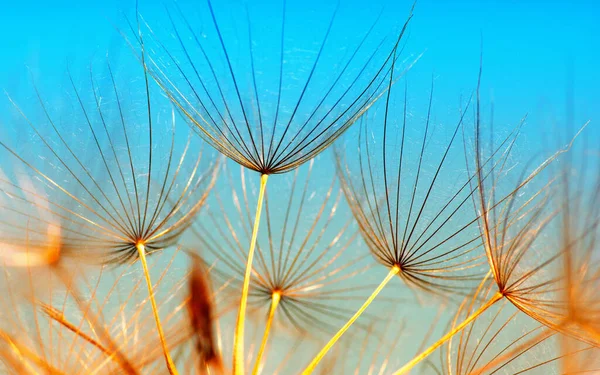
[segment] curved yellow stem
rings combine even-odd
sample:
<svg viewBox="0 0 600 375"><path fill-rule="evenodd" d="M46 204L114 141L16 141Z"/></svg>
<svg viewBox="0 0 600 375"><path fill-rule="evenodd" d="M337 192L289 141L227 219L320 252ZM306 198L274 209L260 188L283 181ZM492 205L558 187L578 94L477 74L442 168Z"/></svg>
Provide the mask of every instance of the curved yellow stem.
<svg viewBox="0 0 600 375"><path fill-rule="evenodd" d="M264 195L268 178L268 175L262 174L259 193L251 241L247 261L238 315L236 325L234 339L233 371L234 375L244 375L244 331L245 315L247 303L252 265L254 252L261 216Z"/></svg>
<svg viewBox="0 0 600 375"><path fill-rule="evenodd" d="M401 375L406 373L412 369L417 364L423 360L433 352L456 334L461 331L490 307L498 301L503 298L503 294L498 292L493 295L491 299L468 317L464 321L454 328L423 352L415 357L392 375Z"/></svg>
<svg viewBox="0 0 600 375"><path fill-rule="evenodd" d="M307 375L311 374L322 359L345 332L360 316L372 302L390 280L401 271L399 266L393 266L386 277L374 291L366 301L350 319L330 340L322 349L302 373L302 375Z"/></svg>
<svg viewBox="0 0 600 375"><path fill-rule="evenodd" d="M275 292L272 294L271 305L263 336L263 337L252 374L254 375L258 375L260 370L261 360L265 350L269 335L273 319L274 319L275 312L281 298L281 294L279 292Z"/></svg>
<svg viewBox="0 0 600 375"><path fill-rule="evenodd" d="M143 243L138 243L136 246L143 269L153 313L163 351L168 371L172 375L178 375L178 372L168 350L158 311L154 295L153 287L150 276L147 264L145 247Z"/></svg>

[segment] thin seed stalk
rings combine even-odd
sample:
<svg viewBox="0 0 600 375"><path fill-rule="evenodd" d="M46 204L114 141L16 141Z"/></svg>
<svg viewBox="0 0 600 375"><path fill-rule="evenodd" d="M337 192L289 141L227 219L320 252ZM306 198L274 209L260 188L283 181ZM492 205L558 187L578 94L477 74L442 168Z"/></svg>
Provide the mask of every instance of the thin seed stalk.
<svg viewBox="0 0 600 375"><path fill-rule="evenodd" d="M19 358L24 366L33 374L39 374L31 365L31 364L23 360L26 359L42 367L46 370L48 374L53 375L64 375L66 374L57 369L52 366L45 359L41 358L31 350L25 346L17 344L6 332L0 330L0 339L4 340L9 346L12 350Z"/></svg>
<svg viewBox="0 0 600 375"><path fill-rule="evenodd" d="M244 375L244 333L245 315L247 303L252 265L254 252L261 216L264 195L268 178L268 174L262 174L258 199L251 241L247 261L238 315L236 324L234 340L233 371L234 375Z"/></svg>
<svg viewBox="0 0 600 375"><path fill-rule="evenodd" d="M125 373L133 375L138 374L135 368L123 354L121 350L111 337L107 330L90 311L90 304L85 304L79 292L69 276L61 267L56 267L54 270L61 281L67 288L68 291L75 301L84 318L92 328L94 332L99 334L101 339L105 341L113 355L117 357L117 361L121 364ZM71 345L70 353L73 349L73 346Z"/></svg>
<svg viewBox="0 0 600 375"><path fill-rule="evenodd" d="M458 325L420 354L415 357L392 375L400 375L405 374L409 371L416 365L427 357L438 348L462 330L498 301L503 298L503 293L498 292L491 296L493 297Z"/></svg>
<svg viewBox="0 0 600 375"><path fill-rule="evenodd" d="M469 375L479 375L483 374L488 371L510 359L534 346L555 334L557 332L547 328L544 328L541 332L504 354L497 357L488 363L470 372ZM567 372L563 372L564 374L569 373Z"/></svg>
<svg viewBox="0 0 600 375"><path fill-rule="evenodd" d="M72 332L77 336L88 342L110 358L117 361L120 359L116 355L107 348L105 348L102 344L83 332L76 326L70 322L66 320L63 314L55 309L54 307L41 303L41 307L44 312L52 319L67 329ZM123 369L127 371L127 367Z"/></svg>
<svg viewBox="0 0 600 375"><path fill-rule="evenodd" d="M373 292L361 307L357 311L331 339L321 350L302 373L302 375L310 375L322 359L333 346L350 327L362 314L391 279L400 272L400 266L393 266L390 270L388 274L380 284Z"/></svg>
<svg viewBox="0 0 600 375"><path fill-rule="evenodd" d="M264 332L263 337L252 374L254 375L258 375L260 370L261 360L265 350L269 335L272 323L274 318L275 312L279 304L282 295L278 292L274 292L272 296L270 309Z"/></svg>
<svg viewBox="0 0 600 375"><path fill-rule="evenodd" d="M178 372L174 363L169 353L166 342L156 303L154 295L153 287L147 264L145 247L143 243L138 243L136 246L143 269L153 313L157 328L162 348L168 371L172 375L178 375Z"/></svg>
<svg viewBox="0 0 600 375"><path fill-rule="evenodd" d="M126 373L132 375L136 375L137 371L133 367L117 350L112 350L106 347L96 340L83 332L81 329L70 322L64 317L63 313L51 306L40 302L41 309L52 319L82 339L86 341L106 355L108 359L116 362L122 369Z"/></svg>

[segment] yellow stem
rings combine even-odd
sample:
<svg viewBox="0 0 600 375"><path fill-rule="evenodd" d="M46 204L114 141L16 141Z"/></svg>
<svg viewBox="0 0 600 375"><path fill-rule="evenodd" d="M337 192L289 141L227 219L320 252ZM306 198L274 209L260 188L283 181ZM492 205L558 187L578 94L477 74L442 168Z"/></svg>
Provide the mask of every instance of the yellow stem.
<svg viewBox="0 0 600 375"><path fill-rule="evenodd" d="M254 252L260 221L264 195L267 183L268 175L264 174L261 177L260 189L258 199L252 235L247 261L242 292L235 330L234 341L233 371L234 375L244 375L244 330L245 316L250 280Z"/></svg>
<svg viewBox="0 0 600 375"><path fill-rule="evenodd" d="M501 293L497 292L492 297L492 298L458 325L436 342L397 371L392 375L401 375L406 373L412 369L417 364L427 357L439 347L465 328L469 324L473 321L495 303L504 297Z"/></svg>
<svg viewBox="0 0 600 375"><path fill-rule="evenodd" d="M153 313L163 351L168 371L172 375L178 375L178 372L172 360L168 350L157 307L154 295L153 287L150 276L147 264L145 247L143 243L138 243L136 246L142 265Z"/></svg>
<svg viewBox="0 0 600 375"><path fill-rule="evenodd" d="M338 341L345 332L360 316L372 302L390 280L401 271L399 266L395 266L390 269L388 274L385 278L365 302L350 319L330 340L322 349L302 373L302 375L307 375L311 374L322 359L336 342Z"/></svg>
<svg viewBox="0 0 600 375"><path fill-rule="evenodd" d="M261 363L260 363L265 350L275 312L281 298L281 293L277 292L272 293L271 306L266 324L261 344L256 360L254 368L252 374L255 375L259 374L259 371Z"/></svg>

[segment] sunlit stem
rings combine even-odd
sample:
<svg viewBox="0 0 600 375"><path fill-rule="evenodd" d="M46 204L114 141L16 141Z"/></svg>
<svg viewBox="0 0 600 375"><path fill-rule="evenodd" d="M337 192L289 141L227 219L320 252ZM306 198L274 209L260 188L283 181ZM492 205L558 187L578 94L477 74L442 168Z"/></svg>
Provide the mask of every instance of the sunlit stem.
<svg viewBox="0 0 600 375"><path fill-rule="evenodd" d="M498 292L493 295L491 299L474 312L461 323L455 327L440 339L420 354L415 357L392 375L401 375L406 373L412 369L416 365L427 357L438 348L450 339L456 334L463 330L463 329L477 318L496 302L503 298L503 294Z"/></svg>
<svg viewBox="0 0 600 375"><path fill-rule="evenodd" d="M45 369L49 374L56 375L64 375L64 373L55 368L51 366L48 362L41 358L32 351L26 347L18 344L4 331L0 330L0 339L6 342L19 359L24 368L28 369L30 373L37 375L38 373L25 359L30 361Z"/></svg>
<svg viewBox="0 0 600 375"><path fill-rule="evenodd" d="M92 345L109 357L118 361L119 357L117 356L107 348L105 348L102 344L83 332L76 326L70 322L66 320L63 314L55 309L54 307L41 303L41 307L44 312L52 319L64 327ZM128 368L123 368L128 372Z"/></svg>
<svg viewBox="0 0 600 375"><path fill-rule="evenodd" d="M267 183L268 175L264 174L261 177L260 189L258 198L255 218L254 222L252 236L247 261L239 310L237 318L234 341L233 371L234 375L244 375L244 331L245 315L247 303L252 265L254 252L260 221L264 195Z"/></svg>
<svg viewBox="0 0 600 375"><path fill-rule="evenodd" d="M272 323L276 310L281 298L280 292L273 292L271 300L271 305L263 336L263 337L252 374L255 375L259 374L259 372L261 365L261 360L265 350L269 335Z"/></svg>
<svg viewBox="0 0 600 375"><path fill-rule="evenodd" d="M578 362L582 360L574 361L573 357L570 354L574 352L572 339L568 336L562 335L560 342L561 364L561 374L575 374L580 371L578 371Z"/></svg>
<svg viewBox="0 0 600 375"><path fill-rule="evenodd" d="M146 252L144 244L140 242L135 245L138 252L143 269L153 313L165 359L168 371L172 375L178 375L177 370L168 350L164 334L155 300L153 287L148 268L146 258Z"/></svg>
<svg viewBox="0 0 600 375"><path fill-rule="evenodd" d="M330 340L322 349L302 373L302 375L307 375L311 374L322 359L333 346L350 327L361 315L391 279L400 272L400 266L395 266L390 269L388 274L385 278L365 302L350 319Z"/></svg>

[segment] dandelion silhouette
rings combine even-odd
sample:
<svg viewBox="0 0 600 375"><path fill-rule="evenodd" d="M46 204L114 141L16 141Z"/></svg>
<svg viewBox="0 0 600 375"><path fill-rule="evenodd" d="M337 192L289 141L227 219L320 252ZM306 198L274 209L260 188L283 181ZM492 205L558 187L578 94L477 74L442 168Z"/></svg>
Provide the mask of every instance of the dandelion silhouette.
<svg viewBox="0 0 600 375"><path fill-rule="evenodd" d="M597 160L588 156L581 157L591 166L583 165L579 168L573 168L573 153L566 154L564 170L556 172L559 193L553 205L556 216L545 232L549 235L556 232L546 250L551 256L543 265L551 269L555 277L545 276L540 280L524 280L518 288L523 291L536 291L533 297L524 292L511 296L511 301L527 314L551 328L591 345L600 346L600 327L598 323L599 312L597 304L598 296L597 288L599 260L597 255L599 247L598 240L600 233L600 211L597 206L600 196L600 182L597 171Z"/></svg>
<svg viewBox="0 0 600 375"><path fill-rule="evenodd" d="M364 300L368 295L364 293L373 286L355 282L368 267L368 255L351 251L356 248L358 233L352 226L353 219L344 215L343 194L335 176L327 186L323 186L312 161L278 181L272 194L265 194L265 236L257 236L256 259L250 280L249 309L265 310L267 317L263 337L255 362L253 374L259 373L273 323L279 320L282 327L294 327L299 334L318 339L324 332L332 332L353 312L352 302ZM242 284L246 261L244 247L245 240L250 237L253 226L251 208L255 199L253 186L247 178L244 168L240 166L240 178L229 177L231 197L218 194L216 207L207 209L192 228L206 263L215 263L213 274L236 295ZM233 208L224 203L232 201Z"/></svg>
<svg viewBox="0 0 600 375"><path fill-rule="evenodd" d="M170 15L175 37L184 55L180 60L163 44L155 38L161 51L166 55L165 62L159 58L150 58L149 68L154 78L201 137L224 155L245 167L261 173L261 185L254 223L254 230L249 249L235 337L234 374L241 375L244 339L244 322L256 239L260 222L263 198L268 176L288 172L309 161L328 147L364 113L381 95L384 81L392 59L397 57L394 52L384 50L384 40L361 61L366 42L377 23L377 19L357 45L350 50L350 56L337 63L342 69L325 78L331 85L316 85L316 75L323 64L321 60L334 24L337 8L330 20L306 79L299 87L295 87L296 74L292 74L289 82L284 81L284 63L287 59L285 47L287 4L283 1L282 18L278 52L278 82L274 87L261 85L257 78L259 57L255 54L252 33L253 29L247 10L249 66L251 79L246 86L242 80L243 73L236 69L240 61L233 61L212 2L208 0L208 9L221 54L211 56L203 39L179 11L190 38L182 38L180 29ZM396 51L412 15L412 8L408 19L393 44L392 51ZM223 60L225 68L221 73L216 66L218 60ZM196 59L192 53L192 47L197 48L200 56ZM141 34L138 41L142 47L142 60L145 52ZM278 94L268 100L267 94L273 90ZM292 87L292 94L287 93L286 86ZM375 74L368 74L372 65L375 70Z"/></svg>
<svg viewBox="0 0 600 375"><path fill-rule="evenodd" d="M19 246L3 243L2 247L3 269L4 279L1 287L6 293L0 301L4 311L3 322L9 323L4 327L0 327L0 336L5 344L9 345L16 352L19 363L10 364L15 371L30 373L38 373L32 368L38 366L51 373L63 374L76 372L73 368L83 368L88 361L75 352L75 340L71 343L67 341L57 340L57 347L70 347L69 354L63 359L61 350L54 350L52 333L47 338L43 331L54 322L84 341L79 347L90 345L116 362L124 373L131 374L138 373L131 361L124 354L106 328L91 309L91 305L85 302L75 282L87 269L80 263L65 259L59 227L55 224L50 224L47 237L29 247L27 241ZM71 323L65 316L72 311L65 312L68 298L73 301L83 316L78 324ZM42 301L49 296L51 303L57 290L66 289L62 311ZM29 314L34 320L33 333L23 320ZM88 325L92 330L91 334L86 334L84 325ZM45 340L49 340L49 348L45 347ZM132 292L138 288L133 287ZM96 289L91 294L95 295Z"/></svg>
<svg viewBox="0 0 600 375"><path fill-rule="evenodd" d="M175 135L175 116L171 116L170 142L163 149L155 144L156 123L163 120L154 110L155 101L150 92L150 83L146 75L144 83L145 97L143 125L128 111L109 64L111 88L105 95L97 89L93 75L88 93L92 104L87 103L85 94L78 90L70 76L74 97L74 111L67 116L81 133L74 136L61 128L51 109L46 106L40 93L36 91L45 121L31 119L13 102L18 113L40 143L39 155L49 154L45 160L28 158L1 140L0 145L9 157L20 163L13 170L16 175L21 166L35 177L31 180L21 179L21 184L13 183L14 179L2 178L0 189L13 198L0 202L3 211L16 219L1 222L0 229L4 234L3 244L18 246L27 237L29 247L45 248L44 237L50 224L60 228L61 255L108 263L123 263L139 259L147 277L147 283L160 336L163 337L146 262L147 253L173 246L201 208L216 179L218 168L214 163L203 165L202 152L189 158L192 136L182 146ZM147 145L133 136L141 132L148 140ZM85 155L86 151L93 151L93 163ZM89 148L82 148L82 140L90 140ZM166 358L170 361L164 340L162 340Z"/></svg>
<svg viewBox="0 0 600 375"><path fill-rule="evenodd" d="M565 338L557 332L528 317L505 299L481 317L470 323L468 327L447 341L440 353L440 365L436 372L440 374L475 375L507 373L515 374L548 373L555 367L557 362L566 363L572 360L579 362L584 356L593 356L598 349L588 345L570 349L565 351L559 344ZM470 296L465 298L452 322L452 327L470 315L481 299L488 299L494 292L495 283L486 278L480 287ZM589 362L580 370L592 371L595 365ZM566 371L562 373L577 373Z"/></svg>
<svg viewBox="0 0 600 375"><path fill-rule="evenodd" d="M49 271L42 285L37 285L33 279L41 276L43 268L39 266L5 266L3 270L2 287L5 292L0 300L3 312L0 327L0 355L5 370L11 373L42 373L65 374L114 373L134 374L147 373L164 373L164 366L153 366L158 362L162 362L162 350L155 332L144 328L155 319L148 309L149 299L144 295L143 276L133 277L138 265L130 264L115 266L104 265L94 273L78 264L68 264L68 259L61 259L61 266L49 265L44 268ZM156 268L160 267L161 274L153 287L171 295L177 295L188 275L170 285L163 286L164 277L172 268L176 250L170 260L156 263ZM163 323L166 327L188 317L176 313L166 317ZM159 303L160 308L172 310L171 299L164 299ZM120 293L124 287L127 291L126 296Z"/></svg>
<svg viewBox="0 0 600 375"><path fill-rule="evenodd" d="M542 240L543 235L560 211L548 207L551 182L541 187L535 188L536 177L561 155L565 153L571 148L575 137L569 144L546 159L528 174L525 170L514 188L503 194L499 193L498 177L506 172L508 156L514 143L509 143L501 158L494 160L494 155L484 160L479 127L481 122L479 92L481 73L480 69L477 91L477 103L475 125L475 169L477 194L472 196L478 212L480 234L490 269L498 289L485 303L440 339L397 371L395 375L404 374L499 301L505 298L518 308L543 324L544 320L535 310L557 303L553 298L557 278L546 271L562 257L563 251L539 253L539 247L544 245ZM533 189L532 193L524 192L528 188ZM486 184L491 181L492 186L488 189Z"/></svg>
<svg viewBox="0 0 600 375"><path fill-rule="evenodd" d="M462 126L467 107L460 116L447 141L430 157L431 140L433 85L425 118L424 128L416 145L409 143L408 138L415 136L414 127L410 126L406 85L404 91L404 101L402 107L393 105L394 68L389 73L385 102L371 110L379 110L370 118L368 113L361 120L356 139L357 147L345 152L337 149L336 166L347 200L358 223L362 235L376 261L389 269L389 273L357 312L338 332L305 370L304 374L310 374L329 349L360 316L386 285L397 275L409 285L425 292L439 295L464 294L484 276L485 257L480 253L481 237L477 229L478 216L472 211L471 199L477 189L471 186L478 176L449 169L453 146ZM382 131L370 134L371 120L382 124ZM482 163L494 171L494 165L490 159ZM397 132L393 131L394 119L401 125ZM426 162L430 158L434 158L434 164ZM511 143L508 137L503 144ZM486 171L482 178L492 172Z"/></svg>

